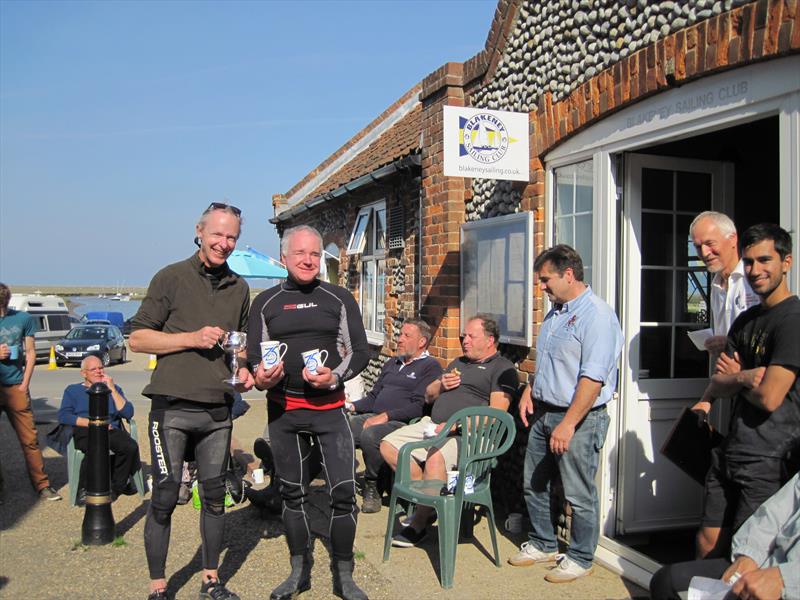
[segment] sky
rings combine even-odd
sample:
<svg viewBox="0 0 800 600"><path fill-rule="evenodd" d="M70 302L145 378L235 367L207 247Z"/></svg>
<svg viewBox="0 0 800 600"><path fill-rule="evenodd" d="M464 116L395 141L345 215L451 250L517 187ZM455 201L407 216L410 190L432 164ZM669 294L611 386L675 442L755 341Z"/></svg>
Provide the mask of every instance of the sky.
<svg viewBox="0 0 800 600"><path fill-rule="evenodd" d="M210 202L225 200L243 209L244 223L238 249L248 245L277 258L279 241L272 224L272 194L284 193L424 77L448 61L465 61L484 48L497 0L397 1L93 2L0 0L0 280L10 285L54 285L145 286L158 269L193 253L194 224Z"/></svg>

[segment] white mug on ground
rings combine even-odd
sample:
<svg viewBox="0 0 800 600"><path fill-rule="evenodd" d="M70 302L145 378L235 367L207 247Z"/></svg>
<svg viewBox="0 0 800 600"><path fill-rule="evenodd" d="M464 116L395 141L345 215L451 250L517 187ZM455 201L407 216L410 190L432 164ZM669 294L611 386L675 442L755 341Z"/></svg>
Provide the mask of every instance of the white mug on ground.
<svg viewBox="0 0 800 600"><path fill-rule="evenodd" d="M255 484L264 484L264 471L261 467L256 469L253 469L252 473L253 479Z"/></svg>
<svg viewBox="0 0 800 600"><path fill-rule="evenodd" d="M282 360L288 347L286 343L282 343L274 340L260 342L261 354L265 370L273 367Z"/></svg>
<svg viewBox="0 0 800 600"><path fill-rule="evenodd" d="M313 374L317 375L317 368L320 366L324 366L326 359L327 361L328 354L327 350L312 349L302 353L301 355L305 366L308 371Z"/></svg>
<svg viewBox="0 0 800 600"><path fill-rule="evenodd" d="M508 516L504 524L506 531L510 533L520 533L522 530L522 520L523 516L521 513L511 512Z"/></svg>

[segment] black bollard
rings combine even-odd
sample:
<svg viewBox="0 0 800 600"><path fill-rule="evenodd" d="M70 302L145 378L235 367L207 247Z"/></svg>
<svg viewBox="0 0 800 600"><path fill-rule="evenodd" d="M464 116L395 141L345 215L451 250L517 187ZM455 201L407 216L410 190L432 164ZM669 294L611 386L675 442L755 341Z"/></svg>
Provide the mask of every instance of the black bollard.
<svg viewBox="0 0 800 600"><path fill-rule="evenodd" d="M87 545L102 545L111 543L115 537L115 525L111 508L112 499L110 485L109 448L108 427L109 423L108 412L109 389L102 381L92 385L89 391L89 412L88 443L86 477L86 497L85 512L82 527L82 544Z"/></svg>

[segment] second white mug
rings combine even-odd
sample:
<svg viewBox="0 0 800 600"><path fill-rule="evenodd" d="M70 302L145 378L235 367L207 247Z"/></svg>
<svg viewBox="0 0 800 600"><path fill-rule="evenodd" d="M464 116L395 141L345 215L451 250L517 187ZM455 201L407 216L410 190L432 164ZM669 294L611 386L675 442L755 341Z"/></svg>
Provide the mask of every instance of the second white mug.
<svg viewBox="0 0 800 600"><path fill-rule="evenodd" d="M313 374L317 375L317 368L320 366L324 366L328 356L328 351L326 350L313 349L302 353L301 355L305 366L308 371Z"/></svg>

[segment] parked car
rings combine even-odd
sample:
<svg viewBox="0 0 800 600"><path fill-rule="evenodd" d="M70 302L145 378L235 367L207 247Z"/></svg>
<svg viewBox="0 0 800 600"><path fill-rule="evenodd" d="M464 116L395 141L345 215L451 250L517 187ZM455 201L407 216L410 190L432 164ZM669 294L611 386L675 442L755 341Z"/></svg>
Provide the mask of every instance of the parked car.
<svg viewBox="0 0 800 600"><path fill-rule="evenodd" d="M127 351L124 338L118 327L104 324L94 324L92 325L79 325L70 330L55 346L56 360L57 365L61 366L68 363L80 363L87 355L96 355L100 358L104 366L108 366L112 361L122 363L126 361Z"/></svg>

